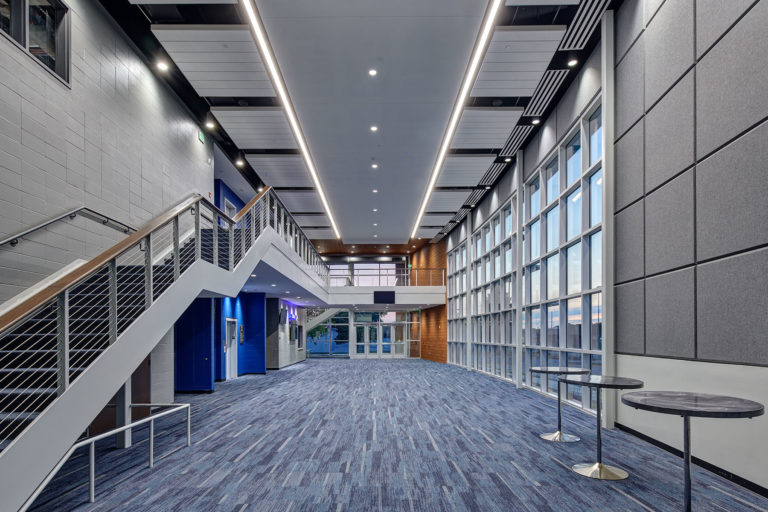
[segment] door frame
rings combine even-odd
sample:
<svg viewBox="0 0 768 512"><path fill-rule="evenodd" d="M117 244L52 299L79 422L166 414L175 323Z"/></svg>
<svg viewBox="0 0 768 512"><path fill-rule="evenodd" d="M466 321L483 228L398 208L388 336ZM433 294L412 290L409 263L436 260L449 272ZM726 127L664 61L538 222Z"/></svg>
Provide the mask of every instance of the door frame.
<svg viewBox="0 0 768 512"><path fill-rule="evenodd" d="M225 318L225 334L224 345L225 367L225 380L230 380L238 377L238 320L235 318ZM232 325L232 331L229 330ZM231 332L233 336L230 335Z"/></svg>

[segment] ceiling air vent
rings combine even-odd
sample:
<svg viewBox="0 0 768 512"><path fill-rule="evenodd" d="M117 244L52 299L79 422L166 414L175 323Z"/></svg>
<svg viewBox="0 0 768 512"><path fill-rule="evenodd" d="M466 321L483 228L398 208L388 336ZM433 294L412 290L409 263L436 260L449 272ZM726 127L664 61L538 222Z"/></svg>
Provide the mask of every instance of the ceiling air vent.
<svg viewBox="0 0 768 512"><path fill-rule="evenodd" d="M522 116L533 117L538 117L543 115L547 108L553 97L568 74L569 70L547 70L538 85L530 102L524 112Z"/></svg>
<svg viewBox="0 0 768 512"><path fill-rule="evenodd" d="M594 30L599 23L609 3L609 0L583 0L580 5L560 44L559 50L564 51L581 50L585 47L591 36Z"/></svg>

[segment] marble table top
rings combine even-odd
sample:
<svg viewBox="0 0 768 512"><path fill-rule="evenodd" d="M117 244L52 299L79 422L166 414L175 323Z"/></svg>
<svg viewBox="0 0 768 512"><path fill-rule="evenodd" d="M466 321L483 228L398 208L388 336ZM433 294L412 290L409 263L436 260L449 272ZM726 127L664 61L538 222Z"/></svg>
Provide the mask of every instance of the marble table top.
<svg viewBox="0 0 768 512"><path fill-rule="evenodd" d="M640 388L644 385L643 381L636 379L615 376L583 375L578 375L574 376L565 376L559 377L559 380L566 383L599 388L622 389L631 389Z"/></svg>
<svg viewBox="0 0 768 512"><path fill-rule="evenodd" d="M568 367L550 366L542 367L536 366L538 367L531 367L530 371L535 373L556 374L586 374L590 373L590 370L585 368Z"/></svg>
<svg viewBox="0 0 768 512"><path fill-rule="evenodd" d="M622 403L634 408L669 414L685 416L720 418L749 418L762 415L764 411L764 406L757 402L735 397L700 393L671 391L644 391L624 394L621 399Z"/></svg>

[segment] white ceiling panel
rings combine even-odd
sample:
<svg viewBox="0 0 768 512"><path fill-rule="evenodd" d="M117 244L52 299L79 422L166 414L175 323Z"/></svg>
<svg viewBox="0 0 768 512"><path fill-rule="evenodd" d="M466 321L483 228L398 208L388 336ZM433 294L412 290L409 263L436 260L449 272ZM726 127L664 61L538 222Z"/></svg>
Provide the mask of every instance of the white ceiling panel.
<svg viewBox="0 0 768 512"><path fill-rule="evenodd" d="M310 212L315 213L324 211L322 204L318 195L315 191L279 191L278 197L290 212Z"/></svg>
<svg viewBox="0 0 768 512"><path fill-rule="evenodd" d="M299 155L246 155L246 159L266 184L275 187L304 187L313 186L313 182L305 165L303 157Z"/></svg>
<svg viewBox="0 0 768 512"><path fill-rule="evenodd" d="M507 0L505 5L510 6L533 6L556 5L574 5L578 4L580 0Z"/></svg>
<svg viewBox="0 0 768 512"><path fill-rule="evenodd" d="M514 127L517 123L524 109L515 107L506 108L484 107L469 107L464 110L457 130L450 146L456 149L502 148Z"/></svg>
<svg viewBox="0 0 768 512"><path fill-rule="evenodd" d="M129 0L130 4L146 5L177 4L180 5L207 4L236 4L239 0Z"/></svg>
<svg viewBox="0 0 768 512"><path fill-rule="evenodd" d="M447 224L456 215L452 214L447 215L424 215L421 222L421 226L443 226Z"/></svg>
<svg viewBox="0 0 768 512"><path fill-rule="evenodd" d="M300 226L325 226L331 228L329 219L324 215L321 216L317 215L297 215L293 217Z"/></svg>
<svg viewBox="0 0 768 512"><path fill-rule="evenodd" d="M152 25L152 31L176 64L199 95L205 97L274 97L275 93L248 26L244 25Z"/></svg>
<svg viewBox="0 0 768 512"><path fill-rule="evenodd" d="M437 187L476 186L482 177L495 160L495 155L449 155L446 159L437 182Z"/></svg>
<svg viewBox="0 0 768 512"><path fill-rule="evenodd" d="M457 212L471 193L467 191L441 191L435 190L432 194L426 210L428 212Z"/></svg>
<svg viewBox="0 0 768 512"><path fill-rule="evenodd" d="M471 93L475 97L502 97L531 96L558 47L566 29L566 26L506 26L495 30Z"/></svg>
<svg viewBox="0 0 768 512"><path fill-rule="evenodd" d="M296 149L297 145L293 136L282 108L276 107L215 107L210 110L221 125L239 148L244 150L249 149Z"/></svg>
<svg viewBox="0 0 768 512"><path fill-rule="evenodd" d="M440 228L432 229L427 229L421 228L417 230L417 238L427 239L431 239L440 232Z"/></svg>
<svg viewBox="0 0 768 512"><path fill-rule="evenodd" d="M323 240L334 239L336 238L332 229L310 229L308 230L303 230L305 234L309 239L314 240Z"/></svg>

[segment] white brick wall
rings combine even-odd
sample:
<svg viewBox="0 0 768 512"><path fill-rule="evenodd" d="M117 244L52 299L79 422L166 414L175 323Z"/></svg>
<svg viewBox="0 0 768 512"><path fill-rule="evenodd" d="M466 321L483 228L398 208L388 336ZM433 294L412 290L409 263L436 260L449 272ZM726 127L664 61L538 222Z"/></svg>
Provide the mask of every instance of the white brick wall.
<svg viewBox="0 0 768 512"><path fill-rule="evenodd" d="M156 77L126 36L95 0L70 0L72 42L70 89L5 37L0 36L0 238L83 204L137 228L194 191L206 194L214 189L211 141L202 144L197 137L199 127L172 92ZM0 247L0 303L77 258L91 258L121 238L120 233L85 219L63 222L20 243L17 247Z"/></svg>

